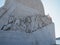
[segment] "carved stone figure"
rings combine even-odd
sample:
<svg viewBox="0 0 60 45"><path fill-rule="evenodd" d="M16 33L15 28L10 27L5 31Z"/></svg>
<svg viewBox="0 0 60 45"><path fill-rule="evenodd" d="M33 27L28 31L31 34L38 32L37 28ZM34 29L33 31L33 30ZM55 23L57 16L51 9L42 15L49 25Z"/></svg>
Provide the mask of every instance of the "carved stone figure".
<svg viewBox="0 0 60 45"><path fill-rule="evenodd" d="M51 19L47 16L44 15L44 9L42 4L40 0L38 0L34 2L32 1L34 0L24 0L26 1L22 0L6 0L6 1L5 5L1 8L0 13L1 11L0 16L0 22L1 24L0 29L3 30L7 30L5 31L10 30L17 30L17 29L22 31L29 32L30 33L35 31L51 23L52 23ZM26 2L27 2L27 3L26 4ZM31 6L31 4L32 4L32 5ZM5 18L6 18L6 19L5 20ZM3 21L2 22L2 20L3 20ZM6 22L5 23L5 21L6 21Z"/></svg>
<svg viewBox="0 0 60 45"><path fill-rule="evenodd" d="M43 4L42 4L41 0L6 0L5 5L4 6L0 8L0 45L51 45L55 44L55 36L54 29L54 25L50 16L49 15L45 15L44 10Z"/></svg>

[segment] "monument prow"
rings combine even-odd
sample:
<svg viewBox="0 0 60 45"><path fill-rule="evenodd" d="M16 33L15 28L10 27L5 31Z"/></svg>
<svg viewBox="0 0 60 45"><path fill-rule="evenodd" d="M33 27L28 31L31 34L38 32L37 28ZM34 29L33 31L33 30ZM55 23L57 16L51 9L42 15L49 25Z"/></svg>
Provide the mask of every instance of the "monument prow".
<svg viewBox="0 0 60 45"><path fill-rule="evenodd" d="M49 15L45 15L44 10L43 4L42 4L41 0L6 0L5 4L2 8L1 6L0 13L0 45L52 45L56 43L55 40L55 33L54 24L50 16Z"/></svg>

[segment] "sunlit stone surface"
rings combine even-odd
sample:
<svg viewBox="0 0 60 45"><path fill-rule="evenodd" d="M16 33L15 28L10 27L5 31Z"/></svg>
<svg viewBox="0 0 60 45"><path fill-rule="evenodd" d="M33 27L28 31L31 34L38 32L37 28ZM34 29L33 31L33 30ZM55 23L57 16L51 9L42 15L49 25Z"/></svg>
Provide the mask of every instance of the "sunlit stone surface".
<svg viewBox="0 0 60 45"><path fill-rule="evenodd" d="M43 6L41 1L39 0L6 0L6 1L5 5L1 8L0 9L0 44L3 45L51 45L55 44L55 34L54 23L52 21L51 17L49 15L45 15Z"/></svg>

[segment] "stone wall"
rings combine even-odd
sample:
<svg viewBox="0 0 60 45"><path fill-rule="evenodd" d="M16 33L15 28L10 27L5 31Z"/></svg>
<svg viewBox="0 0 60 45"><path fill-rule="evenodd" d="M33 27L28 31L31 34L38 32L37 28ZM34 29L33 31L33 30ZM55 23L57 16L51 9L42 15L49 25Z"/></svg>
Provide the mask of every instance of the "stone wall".
<svg viewBox="0 0 60 45"><path fill-rule="evenodd" d="M54 31L55 33L54 24L52 23L46 26L41 29L39 29L36 31L32 33L28 33L19 31L1 31L0 29L0 45L51 45L55 44L55 35Z"/></svg>

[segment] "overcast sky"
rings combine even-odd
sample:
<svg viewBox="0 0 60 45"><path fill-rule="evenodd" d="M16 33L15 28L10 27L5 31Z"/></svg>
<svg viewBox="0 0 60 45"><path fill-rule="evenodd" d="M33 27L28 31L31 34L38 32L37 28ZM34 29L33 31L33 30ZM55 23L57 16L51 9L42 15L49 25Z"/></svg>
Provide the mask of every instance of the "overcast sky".
<svg viewBox="0 0 60 45"><path fill-rule="evenodd" d="M60 0L42 0L45 10L45 13L50 15L52 17L54 24L55 22L55 27L56 37L60 37Z"/></svg>
<svg viewBox="0 0 60 45"><path fill-rule="evenodd" d="M45 14L49 14L52 18L54 23L55 23L55 27L56 37L60 37L60 0L42 0L44 6L45 12ZM4 2L4 0L0 0L0 7L5 4L3 4Z"/></svg>

